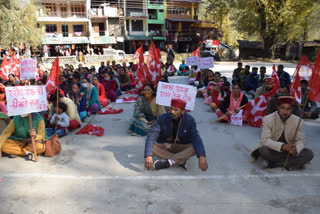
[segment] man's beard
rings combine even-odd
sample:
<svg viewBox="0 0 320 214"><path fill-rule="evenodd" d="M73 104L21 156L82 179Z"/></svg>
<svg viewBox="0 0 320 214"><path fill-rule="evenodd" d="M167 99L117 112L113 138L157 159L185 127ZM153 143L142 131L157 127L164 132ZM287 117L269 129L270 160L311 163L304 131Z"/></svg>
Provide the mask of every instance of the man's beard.
<svg viewBox="0 0 320 214"><path fill-rule="evenodd" d="M171 119L176 120L177 120L181 117L176 115L175 115L171 113L170 117L171 115Z"/></svg>
<svg viewBox="0 0 320 214"><path fill-rule="evenodd" d="M283 120L287 120L291 115L292 114L283 116L279 114L280 118Z"/></svg>

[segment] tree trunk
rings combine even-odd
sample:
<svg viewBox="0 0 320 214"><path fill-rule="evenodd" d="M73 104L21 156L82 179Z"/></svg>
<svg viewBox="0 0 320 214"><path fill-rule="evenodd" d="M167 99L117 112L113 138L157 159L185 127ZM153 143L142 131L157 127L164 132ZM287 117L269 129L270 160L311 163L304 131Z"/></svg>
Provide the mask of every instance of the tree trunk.
<svg viewBox="0 0 320 214"><path fill-rule="evenodd" d="M274 57L275 48L273 48L274 44L275 46L273 38L265 38L263 39L264 45L264 56L265 58L269 58Z"/></svg>

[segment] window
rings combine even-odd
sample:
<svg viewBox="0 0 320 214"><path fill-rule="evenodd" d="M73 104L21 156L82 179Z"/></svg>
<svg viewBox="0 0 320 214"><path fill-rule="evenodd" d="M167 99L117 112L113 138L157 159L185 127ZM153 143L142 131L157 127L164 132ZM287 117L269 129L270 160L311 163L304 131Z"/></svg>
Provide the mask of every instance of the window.
<svg viewBox="0 0 320 214"><path fill-rule="evenodd" d="M71 5L71 12L72 16L78 16L80 17L85 16L85 10L84 5Z"/></svg>
<svg viewBox="0 0 320 214"><path fill-rule="evenodd" d="M83 30L83 25L73 25L73 31L74 33L78 33L81 32L82 34Z"/></svg>
<svg viewBox="0 0 320 214"><path fill-rule="evenodd" d="M64 24L61 25L62 31L63 38L64 37L68 37L68 25Z"/></svg>
<svg viewBox="0 0 320 214"><path fill-rule="evenodd" d="M184 15L184 8L180 8L179 10L179 14L182 15Z"/></svg>
<svg viewBox="0 0 320 214"><path fill-rule="evenodd" d="M191 9L190 8L186 8L185 11L185 15L191 16Z"/></svg>
<svg viewBox="0 0 320 214"><path fill-rule="evenodd" d="M150 4L163 4L164 1L162 0L150 0Z"/></svg>
<svg viewBox="0 0 320 214"><path fill-rule="evenodd" d="M43 3L42 5L45 11L48 16L54 16L58 15L56 13L56 6L55 4L47 3Z"/></svg>
<svg viewBox="0 0 320 214"><path fill-rule="evenodd" d="M53 33L57 32L57 25L49 24L47 25L46 26L46 33Z"/></svg>
<svg viewBox="0 0 320 214"><path fill-rule="evenodd" d="M172 14L172 9L171 8L167 8L167 14Z"/></svg>
<svg viewBox="0 0 320 214"><path fill-rule="evenodd" d="M60 7L61 15L61 17L67 17L68 15L67 9L67 5L66 4L62 4Z"/></svg>
<svg viewBox="0 0 320 214"><path fill-rule="evenodd" d="M143 31L143 20L132 20L132 31Z"/></svg>

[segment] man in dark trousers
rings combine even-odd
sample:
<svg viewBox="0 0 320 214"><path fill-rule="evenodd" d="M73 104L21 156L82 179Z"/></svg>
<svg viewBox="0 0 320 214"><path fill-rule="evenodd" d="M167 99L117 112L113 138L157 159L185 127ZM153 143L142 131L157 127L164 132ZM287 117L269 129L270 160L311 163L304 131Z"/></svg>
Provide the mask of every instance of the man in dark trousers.
<svg viewBox="0 0 320 214"><path fill-rule="evenodd" d="M150 170L154 168L157 170L161 169L168 168L174 165L178 165L186 169L186 161L196 154L199 160L199 167L202 171L206 171L208 167L204 146L197 130L194 118L185 112L186 102L180 99L172 99L171 104L170 112L161 115L153 126L152 126L147 138L145 146L145 167ZM154 162L153 161L152 154L162 159Z"/></svg>

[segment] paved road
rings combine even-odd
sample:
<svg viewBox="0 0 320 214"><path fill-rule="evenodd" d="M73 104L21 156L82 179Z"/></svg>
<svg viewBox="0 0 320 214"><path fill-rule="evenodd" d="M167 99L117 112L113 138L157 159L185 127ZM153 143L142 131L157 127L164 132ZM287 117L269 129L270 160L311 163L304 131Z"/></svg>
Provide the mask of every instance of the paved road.
<svg viewBox="0 0 320 214"><path fill-rule="evenodd" d="M196 99L196 111L190 112L195 118L208 155L209 168L208 172L202 172L198 169L196 157L189 161L189 170L185 171L178 167L160 171L145 171L143 156L145 137L133 137L127 132L133 109L133 104L116 104L115 108L123 108L125 112L115 115L91 116L91 123L105 128L105 136L97 137L70 134L62 139L63 149L61 154L53 158L40 157L40 163L27 162L21 158L14 159L2 158L0 162L0 213L28 214L33 213L41 214L62 213L72 214L91 213L97 214L114 213L188 214L217 213L284 213L319 213L320 203L320 168L319 151L320 125L319 121L307 121L305 128L307 146L314 151L315 158L303 171L295 172L288 172L277 169L261 170L259 164L250 164L249 159L249 152L259 140L260 129L246 126L242 127L236 127L224 124L209 124L209 120L217 118L203 103L203 99ZM221 63L215 66L215 71L222 71L224 75L230 75L234 64L228 63ZM173 77L169 81L183 84L187 83L187 78ZM290 65L292 72L296 65Z"/></svg>

